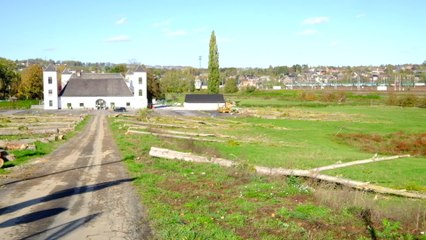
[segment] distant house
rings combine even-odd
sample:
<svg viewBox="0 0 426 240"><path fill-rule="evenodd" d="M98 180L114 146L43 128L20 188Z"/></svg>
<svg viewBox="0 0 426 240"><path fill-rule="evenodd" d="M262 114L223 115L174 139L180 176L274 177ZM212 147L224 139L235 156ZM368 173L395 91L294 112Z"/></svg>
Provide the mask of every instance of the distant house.
<svg viewBox="0 0 426 240"><path fill-rule="evenodd" d="M66 69L61 76L61 84L57 82L58 75L54 66L50 64L43 72L44 104L44 109L102 109L120 107L124 107L134 109L146 108L148 103L147 98L147 72L140 66L135 69L133 73L128 73L125 77L119 73L100 74L92 73L70 72Z"/></svg>
<svg viewBox="0 0 426 240"><path fill-rule="evenodd" d="M185 96L184 107L185 109L190 110L196 110L213 111L217 110L220 107L224 106L225 104L224 96L221 94L188 94Z"/></svg>

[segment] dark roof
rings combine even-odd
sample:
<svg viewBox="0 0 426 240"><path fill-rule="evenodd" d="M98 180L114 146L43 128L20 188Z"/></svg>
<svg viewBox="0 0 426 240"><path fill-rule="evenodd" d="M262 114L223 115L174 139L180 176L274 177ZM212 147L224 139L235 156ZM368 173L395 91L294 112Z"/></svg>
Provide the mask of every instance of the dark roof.
<svg viewBox="0 0 426 240"><path fill-rule="evenodd" d="M223 103L225 102L224 97L222 94L187 94L185 97L185 102L188 103Z"/></svg>
<svg viewBox="0 0 426 240"><path fill-rule="evenodd" d="M49 64L44 71L49 72L55 72L56 71L55 67L51 64Z"/></svg>
<svg viewBox="0 0 426 240"><path fill-rule="evenodd" d="M72 75L72 76L67 84L60 94L60 96L75 97L100 96L118 96L122 97L133 96L132 92L130 90L126 84L124 79L121 74L92 74L82 73L81 76Z"/></svg>
<svg viewBox="0 0 426 240"><path fill-rule="evenodd" d="M136 72L146 72L146 70L140 65L133 71Z"/></svg>

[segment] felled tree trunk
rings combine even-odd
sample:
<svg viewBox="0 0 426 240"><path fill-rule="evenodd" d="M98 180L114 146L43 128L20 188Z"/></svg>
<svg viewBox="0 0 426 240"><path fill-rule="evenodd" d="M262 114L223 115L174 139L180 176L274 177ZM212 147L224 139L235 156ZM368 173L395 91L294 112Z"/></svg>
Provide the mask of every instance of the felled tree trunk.
<svg viewBox="0 0 426 240"><path fill-rule="evenodd" d="M410 192L403 190L398 190L380 186L371 184L367 182L362 182L344 178L329 176L308 170L273 168L254 166L257 173L270 176L274 175L293 176L304 177L342 185L364 191L368 191L377 193L394 195L412 198L426 199L426 194ZM191 153L185 153L161 148L151 147L149 155L155 157L180 160L191 162L204 163L212 163L227 167L235 165L235 163L229 160L224 159L210 158L195 155Z"/></svg>

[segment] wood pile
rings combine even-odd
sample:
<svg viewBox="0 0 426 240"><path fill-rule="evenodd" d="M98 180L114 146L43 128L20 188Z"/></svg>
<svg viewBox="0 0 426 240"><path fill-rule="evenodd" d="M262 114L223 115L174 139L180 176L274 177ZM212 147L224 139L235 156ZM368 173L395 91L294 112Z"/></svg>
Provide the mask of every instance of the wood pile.
<svg viewBox="0 0 426 240"><path fill-rule="evenodd" d="M75 126L84 119L85 115L76 116L74 115L47 115L43 116L35 115L12 115L8 116L0 116L0 168L5 161L14 161L14 156L6 151L21 150L36 150L35 142L47 143L64 139L64 135L69 132L74 130Z"/></svg>

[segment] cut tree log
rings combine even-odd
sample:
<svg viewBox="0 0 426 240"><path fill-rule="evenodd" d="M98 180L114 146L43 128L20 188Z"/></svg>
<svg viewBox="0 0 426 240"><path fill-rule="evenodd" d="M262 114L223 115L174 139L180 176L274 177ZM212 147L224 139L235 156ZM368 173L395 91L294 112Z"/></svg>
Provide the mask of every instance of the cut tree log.
<svg viewBox="0 0 426 240"><path fill-rule="evenodd" d="M210 142L225 142L225 141L217 139L202 138L186 136L176 135L166 134L150 132L142 131L130 130L130 129L125 133L128 134L135 134L150 135L162 137L180 139L184 139L197 141Z"/></svg>
<svg viewBox="0 0 426 240"><path fill-rule="evenodd" d="M18 122L2 123L0 124L4 127L2 128L12 128L22 126L29 126L27 127L34 126L34 127L36 126L59 127L72 127L78 122L74 121L69 121L71 122L30 122L32 123Z"/></svg>
<svg viewBox="0 0 426 240"><path fill-rule="evenodd" d="M408 154L406 155L400 155L385 157L375 157L368 159L355 161L343 163L341 163L325 166L312 169L310 171L314 172L318 172L340 168L351 166L364 164L378 162L382 161L386 161L398 159L403 158L407 158L412 157Z"/></svg>
<svg viewBox="0 0 426 240"><path fill-rule="evenodd" d="M151 129L152 132L159 133L173 134L178 135L190 136L197 137L215 137L215 134L203 133L186 132L178 131L169 130L157 129Z"/></svg>
<svg viewBox="0 0 426 240"><path fill-rule="evenodd" d="M19 135L38 134L56 134L60 132L60 129L58 128L40 129L23 130L13 129L1 129L0 127L0 136L15 135ZM68 132L69 128L63 128L62 131L67 130Z"/></svg>
<svg viewBox="0 0 426 240"><path fill-rule="evenodd" d="M169 124L160 123L150 122L144 122L128 120L120 119L115 120L115 121L124 123L124 126L128 126L129 124L146 126L165 127L175 128L192 129L197 129L197 127L187 126L183 125Z"/></svg>
<svg viewBox="0 0 426 240"><path fill-rule="evenodd" d="M414 192L408 192L405 190L398 190L380 186L364 182L321 174L308 170L293 169L273 168L255 166L256 173L272 176L274 175L291 176L303 177L338 184L360 190L372 192L413 198L426 199L426 194ZM199 163L212 163L228 167L236 165L233 161L215 158L209 158L202 156L195 155L191 153L185 153L162 148L151 147L149 154L150 156L168 159L173 159Z"/></svg>

